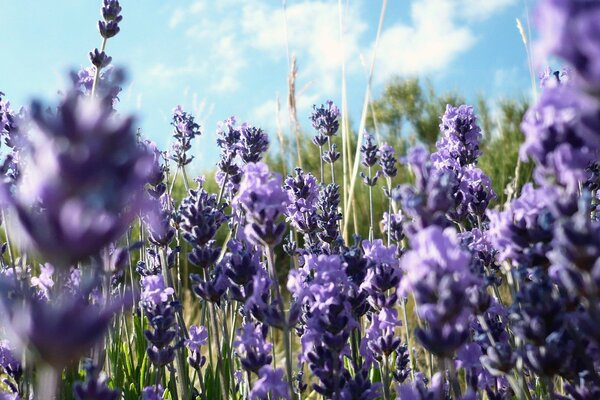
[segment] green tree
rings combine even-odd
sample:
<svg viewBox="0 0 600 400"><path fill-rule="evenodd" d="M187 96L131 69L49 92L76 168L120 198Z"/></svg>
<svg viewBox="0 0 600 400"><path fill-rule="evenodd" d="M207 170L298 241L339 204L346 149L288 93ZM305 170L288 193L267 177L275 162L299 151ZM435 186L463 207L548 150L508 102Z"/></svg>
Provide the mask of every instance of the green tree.
<svg viewBox="0 0 600 400"><path fill-rule="evenodd" d="M428 81L424 85L416 78L403 79L394 77L385 87L381 96L373 102L373 112L367 116L367 128L373 130L376 124L382 129L385 140L404 136L413 137L429 147L433 148L438 137L440 117L444 112L447 104L455 105L464 103L464 97L458 93L449 92L438 95Z"/></svg>

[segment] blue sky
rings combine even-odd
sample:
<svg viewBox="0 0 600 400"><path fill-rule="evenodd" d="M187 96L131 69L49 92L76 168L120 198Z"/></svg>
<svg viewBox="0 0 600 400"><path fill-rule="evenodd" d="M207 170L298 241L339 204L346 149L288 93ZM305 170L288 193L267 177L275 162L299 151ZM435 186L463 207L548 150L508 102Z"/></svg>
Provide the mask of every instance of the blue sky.
<svg viewBox="0 0 600 400"><path fill-rule="evenodd" d="M280 0L121 0L124 18L119 35L109 41L107 51L115 64L127 68L129 79L120 97L119 113L136 113L141 130L165 149L170 139L170 112L178 103L196 115L204 133L195 146L196 168L211 166L215 161L214 134L217 122L232 115L266 129L274 142L277 123L276 98L281 100L280 120L288 134L286 99L287 92L288 50L298 59L298 117L305 127L311 105L330 98L339 104L341 96L341 66L345 54L351 119L358 122L366 84L366 66L371 60L381 7L380 0L343 0L344 40L340 42L338 0L288 1L285 15ZM480 92L492 101L503 96L527 96L530 85L526 58L515 22L517 17L525 21L525 0L389 0L375 66L374 95L380 93L386 80L395 75L428 77L438 91L458 89L473 101ZM69 70L88 66L87 53L101 43L96 27L101 2L90 0L30 1L0 0L0 88L14 106L25 105L35 96L53 100L57 91L67 86Z"/></svg>

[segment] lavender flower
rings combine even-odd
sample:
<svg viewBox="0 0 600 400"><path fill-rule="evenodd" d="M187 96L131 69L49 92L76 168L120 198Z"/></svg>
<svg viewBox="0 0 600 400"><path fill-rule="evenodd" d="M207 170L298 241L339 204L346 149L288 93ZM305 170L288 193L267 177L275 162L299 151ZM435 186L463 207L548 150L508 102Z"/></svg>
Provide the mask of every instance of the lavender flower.
<svg viewBox="0 0 600 400"><path fill-rule="evenodd" d="M403 227L404 217L401 211L397 213L388 214L387 212L384 212L382 221L381 222L381 232L386 235L389 231L390 235L390 239L395 242L399 243L403 240L405 236Z"/></svg>
<svg viewBox="0 0 600 400"><path fill-rule="evenodd" d="M585 180L586 176L585 170L591 162L597 159L597 155L600 148L600 137L598 133L600 105L597 100L579 91L571 84L563 84L553 87L543 90L537 103L527 112L521 126L526 138L520 150L520 158L525 161L529 155L536 163L535 179L541 184L556 181L571 191L577 190L579 182Z"/></svg>
<svg viewBox="0 0 600 400"><path fill-rule="evenodd" d="M272 360L271 351L273 345L265 341L267 332L266 326L256 325L252 323L245 323L238 331L234 345L236 348L236 353L240 360L242 366L245 370L259 375L259 370L265 366L270 364ZM287 393L287 385L285 390Z"/></svg>
<svg viewBox="0 0 600 400"><path fill-rule="evenodd" d="M103 6L101 10L103 21L98 21L98 28L101 35L105 40L114 36L120 32L119 24L123 18L120 14L122 8L121 8L118 0L104 0Z"/></svg>
<svg viewBox="0 0 600 400"><path fill-rule="evenodd" d="M181 106L177 106L173 111L172 125L175 129L173 136L176 141L172 147L171 159L180 167L187 165L195 158L187 155L191 148L193 139L201 134L199 124L196 123L194 117L190 114L184 111Z"/></svg>
<svg viewBox="0 0 600 400"><path fill-rule="evenodd" d="M543 55L555 55L567 61L584 81L588 85L596 88L600 87L600 58L598 52L600 42L598 38L600 7L595 1L575 1L545 0L536 7L536 24L540 32L541 39L538 45L539 52Z"/></svg>
<svg viewBox="0 0 600 400"><path fill-rule="evenodd" d="M175 348L170 344L177 335L176 324L176 313L178 305L170 300L174 293L173 289L165 285L163 278L159 275L142 277L141 283L143 290L141 296L140 302L149 321L152 330L146 330L144 334L149 343L147 350L148 357L153 364L159 368L171 363L174 359L175 355Z"/></svg>
<svg viewBox="0 0 600 400"><path fill-rule="evenodd" d="M22 348L28 345L32 347L42 360L56 369L60 370L83 355L95 344L103 338L113 316L130 302L130 296L116 297L107 302L104 298L98 300L105 305L91 304L90 302L95 284L80 288L75 295L66 290L50 301L42 300L23 292L14 287L14 278L5 277L1 284L0 297L0 306L6 326L15 339L19 341L18 346Z"/></svg>
<svg viewBox="0 0 600 400"><path fill-rule="evenodd" d="M456 203L456 208L455 212L458 219L468 214L480 217L484 214L490 202L497 197L492 187L489 177L478 167L468 166L461 169L459 177L459 182L458 189L455 195Z"/></svg>
<svg viewBox="0 0 600 400"><path fill-rule="evenodd" d="M375 186L380 175L382 171L377 171L375 175L372 175L371 168L377 164L379 160L379 150L376 144L375 144L373 136L365 132L365 143L360 147L361 155L361 161L362 165L368 169L368 175L361 171L361 177L363 181L367 186L371 187Z"/></svg>
<svg viewBox="0 0 600 400"><path fill-rule="evenodd" d="M84 365L84 369L86 374L85 381L75 383L73 390L77 400L117 400L119 396L119 391L110 389L106 383L107 379L106 375L102 372L93 364L91 360L88 360Z"/></svg>
<svg viewBox="0 0 600 400"><path fill-rule="evenodd" d="M241 129L236 126L236 120L234 116L218 124L217 135L217 145L221 150L219 162L217 164L219 170L216 175L217 182L223 189L230 199L237 192L242 176L240 168L236 162L239 152L239 144L241 137Z"/></svg>
<svg viewBox="0 0 600 400"><path fill-rule="evenodd" d="M250 393L250 400L265 400L270 399L274 400L279 399L285 399L289 400L288 384L283 377L284 373L283 369L272 369L274 368L266 364L259 372L259 379L254 384Z"/></svg>
<svg viewBox="0 0 600 400"><path fill-rule="evenodd" d="M285 223L278 223L279 216L285 212L290 200L288 195L281 186L281 177L277 174L271 173L267 165L260 162L248 164L244 167L244 176L237 196L234 200L233 206L243 211L247 221L244 231L249 240L258 245L272 245L280 241L285 229Z"/></svg>
<svg viewBox="0 0 600 400"><path fill-rule="evenodd" d="M292 226L300 232L309 235L316 231L317 227L317 203L319 199L319 189L317 180L311 173L304 173L300 168L295 169L296 176L288 176L285 180L284 188L287 192L290 200L286 210L286 215Z"/></svg>
<svg viewBox="0 0 600 400"><path fill-rule="evenodd" d="M375 141L374 136L366 132L365 131L364 138L364 144L360 147L361 157L361 164L367 168L374 167L377 163L379 158L379 150Z"/></svg>
<svg viewBox="0 0 600 400"><path fill-rule="evenodd" d="M14 356L15 350L5 339L0 342L0 367L5 374L9 376L17 383L19 382L22 376L23 369L20 361Z"/></svg>
<svg viewBox="0 0 600 400"><path fill-rule="evenodd" d="M548 261L546 255L551 243L553 226L555 218L549 207L556 197L555 191L550 188L542 188L534 189L531 184L526 184L523 188L520 197L512 201L510 205L502 212L492 211L487 214L490 220L488 235L489 239L498 252L498 261L510 259L517 265L522 265L530 267L547 265Z"/></svg>
<svg viewBox="0 0 600 400"><path fill-rule="evenodd" d="M425 383L422 376L413 382L400 385L397 387L398 399L421 400L445 400L447 397L447 389L445 385L443 377L440 373L437 373L432 377L430 386L426 387Z"/></svg>
<svg viewBox="0 0 600 400"><path fill-rule="evenodd" d="M401 283L401 287L405 293L412 292L417 304L417 314L429 325L425 328L417 328L416 333L417 338L427 350L441 357L449 357L468 339L468 319L469 311L464 294L466 288L476 283L469 269L469 254L461 248L458 236L452 229L443 230L435 226L431 226L421 231L411 239L411 249L402 257L402 266L406 274Z"/></svg>
<svg viewBox="0 0 600 400"><path fill-rule="evenodd" d="M369 267L365 278L360 287L368 293L371 306L378 311L385 308L393 307L397 300L396 289L398 286L402 275L399 262L397 258L397 246L391 246L385 247L381 238L372 242L364 240L362 244L365 251L365 256L369 261ZM391 289L395 289L389 296L388 293Z"/></svg>
<svg viewBox="0 0 600 400"><path fill-rule="evenodd" d="M187 257L193 264L203 268L207 268L216 262L220 251L219 247L215 246L214 237L221 225L227 221L227 217L224 212L224 205L217 204L217 199L216 195L208 193L203 186L203 180L199 180L197 189L193 190L189 190L187 197L182 200L179 210L181 217L180 229L182 230L184 239L192 246L192 251Z"/></svg>
<svg viewBox="0 0 600 400"><path fill-rule="evenodd" d="M322 241L330 243L337 239L340 234L338 222L342 219L342 215L338 210L340 201L339 194L339 185L332 183L322 188L319 195L318 207L320 212L317 217L317 224L320 230L320 231L317 235Z"/></svg>
<svg viewBox="0 0 600 400"><path fill-rule="evenodd" d="M54 268L51 264L45 263L47 264L40 265L40 275L31 277L31 286L37 288L39 298L47 300L49 299L50 291L54 284L53 276L54 272Z"/></svg>
<svg viewBox="0 0 600 400"><path fill-rule="evenodd" d="M399 202L404 212L412 221L405 223L405 232L410 237L423 228L433 225L444 227L451 225L447 214L453 211L456 203L454 195L458 186L458 182L455 172L451 170L445 170L441 171L433 167L426 149L420 145L411 149L407 156L407 161L415 177L415 185L403 184L393 189L392 194L394 201Z"/></svg>
<svg viewBox="0 0 600 400"><path fill-rule="evenodd" d="M348 340L351 331L356 325L349 300L350 285L341 263L340 256L308 255L305 257L303 269L292 274L294 281L288 282L288 286L296 297L306 305L307 309L304 317L305 325L301 340L302 346L302 353L299 360L308 362L311 372L319 378L319 383L314 383L313 388L319 393L328 397L338 392L343 386L346 380L342 356L348 352ZM312 276L311 280L302 282L301 276Z"/></svg>
<svg viewBox="0 0 600 400"><path fill-rule="evenodd" d="M99 51L96 47L93 51L89 53L89 57L92 64L97 69L102 69L106 67L111 63L112 59L113 58L109 56L103 51Z"/></svg>
<svg viewBox="0 0 600 400"><path fill-rule="evenodd" d="M150 186L147 191L150 196L155 199L159 199L167 190L165 182L164 184L166 167L163 162L163 153L158 148L155 143L149 140L146 140L141 143L142 148L152 157L152 164L148 176L148 185Z"/></svg>
<svg viewBox="0 0 600 400"><path fill-rule="evenodd" d="M400 340L395 333L395 329L401 325L401 321L397 320L397 310L393 308L384 308L371 316L371 324L366 332L365 339L367 347L374 358L381 362L382 358L386 358L396 351L400 345Z"/></svg>
<svg viewBox="0 0 600 400"><path fill-rule="evenodd" d="M195 369L198 370L204 365L206 361L206 357L202 355L200 351L201 347L207 345L208 336L208 332L204 326L197 327L199 326L192 325L189 329L189 338L184 341L184 344L190 353L188 360L189 364Z"/></svg>
<svg viewBox="0 0 600 400"><path fill-rule="evenodd" d="M138 146L135 134L131 128L134 121L130 118L117 121L107 107L71 94L64 100L56 114L49 114L43 111L41 104L36 102L32 104L32 126L27 170L19 183L13 203L20 221L37 250L56 266L62 267L95 254L102 248L120 236L138 213L143 204L143 187L147 179L150 161L147 156Z"/></svg>
<svg viewBox="0 0 600 400"><path fill-rule="evenodd" d="M245 164L258 162L262 159L263 155L267 150L269 145L269 141L268 136L262 129L244 124L241 128L240 132L239 153L240 157Z"/></svg>
<svg viewBox="0 0 600 400"><path fill-rule="evenodd" d="M208 302L219 303L228 288L228 280L221 264L218 264L209 275L206 280L201 279L198 274L190 274L190 279L193 283L192 288L195 294Z"/></svg>
<svg viewBox="0 0 600 400"><path fill-rule="evenodd" d="M397 172L397 168L396 166L397 160L395 156L395 151L393 147L387 144L383 144L379 150L380 157L379 162L383 175L387 178L392 178L396 176Z"/></svg>
<svg viewBox="0 0 600 400"><path fill-rule="evenodd" d="M432 160L436 166L444 163L443 159L455 160L461 166L476 163L477 159L481 153L479 149L479 145L482 137L481 130L477 124L477 120L474 114L472 106L464 105L457 107L448 104L440 125L442 136L438 141L436 145L438 151L432 155Z"/></svg>
<svg viewBox="0 0 600 400"><path fill-rule="evenodd" d="M253 292L253 281L257 274L265 269L260 260L260 253L250 248L235 240L231 240L228 244L229 251L225 254L221 263L225 275L229 281L229 291L232 298L238 301L245 303L247 299Z"/></svg>
<svg viewBox="0 0 600 400"><path fill-rule="evenodd" d="M96 90L97 96L103 103L112 108L119 99L118 96L122 90L122 86L125 80L125 75L124 70L108 65L99 72L96 84ZM96 73L95 67L83 68L76 73L71 73L71 78L74 89L81 95L86 97L90 97L92 92Z"/></svg>
<svg viewBox="0 0 600 400"><path fill-rule="evenodd" d="M322 105L318 108L313 104L313 111L310 117L313 128L320 133L328 137L335 135L339 128L338 118L340 114L338 107L330 100L324 105Z"/></svg>
<svg viewBox="0 0 600 400"><path fill-rule="evenodd" d="M142 392L142 400L162 400L164 395L164 390L161 385L156 385L158 386L149 386L144 388Z"/></svg>

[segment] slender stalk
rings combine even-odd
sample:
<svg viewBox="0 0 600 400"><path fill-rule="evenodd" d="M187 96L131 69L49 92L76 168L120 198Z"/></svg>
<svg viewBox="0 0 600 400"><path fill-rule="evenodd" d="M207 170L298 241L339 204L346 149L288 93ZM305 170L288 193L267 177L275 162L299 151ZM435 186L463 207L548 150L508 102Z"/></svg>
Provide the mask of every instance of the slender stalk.
<svg viewBox="0 0 600 400"><path fill-rule="evenodd" d="M177 350L175 361L177 371L179 376L175 378L178 393L181 394L182 398L186 400L190 398L189 389L189 377L187 374L187 366L185 354L185 348L182 347ZM168 286L173 287L173 280L167 264L166 250L162 247L159 251L162 267L162 272L165 282ZM179 310L177 319L179 323L180 333L183 337L187 337L188 335L181 311Z"/></svg>
<svg viewBox="0 0 600 400"><path fill-rule="evenodd" d="M98 81L99 81L100 72L101 68L99 67L95 67L95 71L93 83L92 88L91 97L94 98L97 90ZM103 38L100 51L103 52L105 51L108 38Z"/></svg>
<svg viewBox="0 0 600 400"><path fill-rule="evenodd" d="M225 374L224 367L222 361L223 359L220 344L221 343L218 325L214 303L210 303L209 311L213 327L214 336L216 344L217 350L217 368L220 374L220 382L222 394L222 399L227 399L228 394L230 386L230 382L228 378Z"/></svg>
<svg viewBox="0 0 600 400"><path fill-rule="evenodd" d="M184 186L186 190L186 193L190 190L188 177L186 171L185 166L181 166L181 169L183 178Z"/></svg>
<svg viewBox="0 0 600 400"><path fill-rule="evenodd" d="M332 183L335 183L335 169L333 160L330 160L331 172L331 179ZM332 137L330 136L328 136L328 141L329 151L331 155L332 149Z"/></svg>
<svg viewBox="0 0 600 400"><path fill-rule="evenodd" d="M369 233L369 239L371 242L374 238L374 225L373 204L372 187L369 183L369 213L370 218ZM369 178L369 182L370 184L372 177L372 168L370 165L368 169Z"/></svg>
<svg viewBox="0 0 600 400"><path fill-rule="evenodd" d="M457 400L461 398L461 391L459 383L457 378L457 374L453 359L445 359L442 363L442 365L447 364L448 368L448 378L450 382L451 387Z"/></svg>
<svg viewBox="0 0 600 400"><path fill-rule="evenodd" d="M387 356L383 356L383 360L381 365L382 367L382 376L381 378L383 386L383 399L386 400L390 400L391 398L390 390L389 385L389 371L388 358Z"/></svg>
<svg viewBox="0 0 600 400"><path fill-rule="evenodd" d="M322 146L319 146L319 150L320 170L320 183L323 184L324 182L324 168L323 153Z"/></svg>
<svg viewBox="0 0 600 400"><path fill-rule="evenodd" d="M407 306L408 298L404 298L401 302L402 304L402 308L404 320L404 325L408 349L411 368L411 377L414 381L414 372L416 368L416 361L413 353L411 336L410 333L409 323L407 311Z"/></svg>
<svg viewBox="0 0 600 400"><path fill-rule="evenodd" d="M55 400L59 399L61 378L61 371L54 367L47 365L43 365L39 372L39 375L36 390L35 397L41 400Z"/></svg>
<svg viewBox="0 0 600 400"><path fill-rule="evenodd" d="M363 139L363 133L365 128L370 96L370 89L374 70L378 47L387 6L387 0L383 0L382 5L375 42L373 54L369 71L368 81L363 102L363 107L359 126L357 143L362 143ZM348 192L349 200L344 211L344 215L348 215L353 202L353 196L358 172L360 157L360 146L357 145L352 172L350 176L349 193ZM343 231L347 230L349 217L344 220L344 224ZM340 8L341 6L341 0L339 0Z"/></svg>
<svg viewBox="0 0 600 400"><path fill-rule="evenodd" d="M294 397L293 383L293 379L292 356L289 324L287 318L284 308L284 305L277 277L274 267L273 250L271 246L265 244L264 248L268 267L274 287L277 300L282 308L281 310L284 320L283 328L284 342L286 357L286 368L290 394L290 398Z"/></svg>

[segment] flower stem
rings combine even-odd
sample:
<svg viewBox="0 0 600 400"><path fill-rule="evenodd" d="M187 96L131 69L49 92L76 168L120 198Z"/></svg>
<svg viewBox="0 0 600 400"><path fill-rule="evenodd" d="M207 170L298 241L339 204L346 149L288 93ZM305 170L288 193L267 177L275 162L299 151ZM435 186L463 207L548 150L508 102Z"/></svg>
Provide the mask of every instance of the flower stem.
<svg viewBox="0 0 600 400"><path fill-rule="evenodd" d="M94 98L97 90L97 87L101 68L99 67L95 67L95 71L93 83L92 88L91 97ZM101 46L100 52L104 52L106 47L107 42L107 38L103 38L103 40Z"/></svg>
<svg viewBox="0 0 600 400"><path fill-rule="evenodd" d="M277 300L281 307L281 311L284 319L283 328L284 341L286 357L286 368L289 387L290 394L290 398L294 398L292 358L289 322L285 314L284 305L277 277L275 273L273 255L273 251L272 246L266 245L264 246L268 267L274 286Z"/></svg>
<svg viewBox="0 0 600 400"><path fill-rule="evenodd" d="M59 398L59 392L61 377L61 371L54 367L48 365L44 365L40 370L40 374L38 378L37 386L36 391L36 397L40 400L55 400Z"/></svg>
<svg viewBox="0 0 600 400"><path fill-rule="evenodd" d="M180 395L186 400L190 398L188 390L190 386L189 381L189 377L187 374L185 351L185 347L182 347L177 350L175 361L177 371L179 376L175 377L177 390ZM173 287L173 280L167 264L166 249L162 247L159 251L162 267L162 273L166 285ZM181 310L178 311L179 332L182 337L188 337L187 331Z"/></svg>

